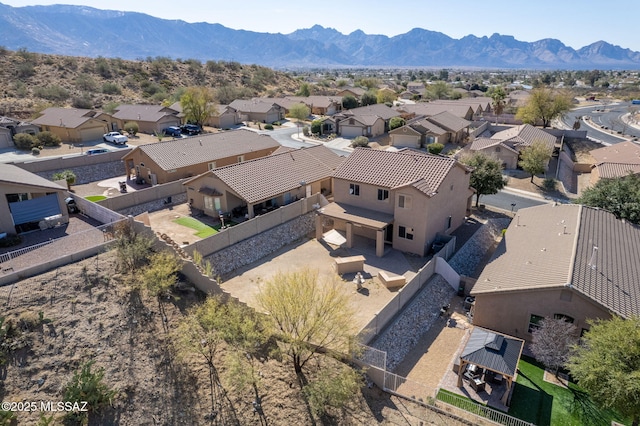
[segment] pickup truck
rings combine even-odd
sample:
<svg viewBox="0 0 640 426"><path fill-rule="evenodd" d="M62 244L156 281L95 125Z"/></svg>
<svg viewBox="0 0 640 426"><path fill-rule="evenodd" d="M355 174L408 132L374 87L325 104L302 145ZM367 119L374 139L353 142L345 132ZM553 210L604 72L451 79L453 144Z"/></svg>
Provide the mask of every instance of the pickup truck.
<svg viewBox="0 0 640 426"><path fill-rule="evenodd" d="M127 143L128 142L128 138L118 132L110 132L103 135L103 140L106 142L112 143L118 145L123 145Z"/></svg>

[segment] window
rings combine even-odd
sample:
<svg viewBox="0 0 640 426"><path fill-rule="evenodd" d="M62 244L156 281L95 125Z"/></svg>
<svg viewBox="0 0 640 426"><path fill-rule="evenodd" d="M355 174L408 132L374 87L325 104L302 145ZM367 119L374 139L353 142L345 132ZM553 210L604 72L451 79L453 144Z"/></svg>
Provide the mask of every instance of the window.
<svg viewBox="0 0 640 426"><path fill-rule="evenodd" d="M385 189L378 189L378 194L377 199L380 201L386 201L389 197L389 191Z"/></svg>
<svg viewBox="0 0 640 426"><path fill-rule="evenodd" d="M245 161L244 156L245 155L241 155L237 157L237 162L240 163Z"/></svg>
<svg viewBox="0 0 640 426"><path fill-rule="evenodd" d="M349 193L352 195L359 196L360 194L360 188L358 184L354 184L352 183L350 184Z"/></svg>
<svg viewBox="0 0 640 426"><path fill-rule="evenodd" d="M211 211L215 210L214 203L214 198L210 196L205 196L204 199L204 204L205 210L209 210Z"/></svg>
<svg viewBox="0 0 640 426"><path fill-rule="evenodd" d="M557 313L552 317L556 320L563 320L570 323L574 323L574 318L571 317L563 314L557 314Z"/></svg>
<svg viewBox="0 0 640 426"><path fill-rule="evenodd" d="M495 152L501 152L501 147L497 146L495 148Z"/></svg>
<svg viewBox="0 0 640 426"><path fill-rule="evenodd" d="M216 162L209 162L208 165L208 170L211 170L216 168Z"/></svg>
<svg viewBox="0 0 640 426"><path fill-rule="evenodd" d="M539 324L544 318L543 316L535 315L536 314L531 314L528 329L528 333L532 333L533 331L534 330L539 328Z"/></svg>
<svg viewBox="0 0 640 426"><path fill-rule="evenodd" d="M399 233L399 237L402 238L409 240L413 240L413 229L408 227L403 226L399 226L398 229Z"/></svg>
<svg viewBox="0 0 640 426"><path fill-rule="evenodd" d="M452 216L448 216L447 220L446 229L450 229L452 224Z"/></svg>
<svg viewBox="0 0 640 426"><path fill-rule="evenodd" d="M409 196L403 195L399 195L398 198L398 206L399 208L410 209L411 207L411 197Z"/></svg>

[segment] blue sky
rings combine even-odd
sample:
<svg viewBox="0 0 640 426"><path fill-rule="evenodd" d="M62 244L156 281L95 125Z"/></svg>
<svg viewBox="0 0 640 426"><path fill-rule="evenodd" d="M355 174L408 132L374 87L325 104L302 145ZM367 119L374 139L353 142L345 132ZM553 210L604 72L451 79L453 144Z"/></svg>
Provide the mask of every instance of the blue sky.
<svg viewBox="0 0 640 426"><path fill-rule="evenodd" d="M183 5L179 0L0 0L0 2L16 7L28 5L66 4L83 5L103 9L140 12L164 19L179 19L189 22L219 23L230 28L285 34L317 24L335 29L346 34L358 29L370 34L398 35L417 27L440 32L457 39L470 34L480 37L498 33L512 36L521 41L531 42L546 38L555 38L576 49L601 40L640 52L640 36L636 34L640 12L640 1L612 2L597 0L489 0L482 2L475 0L409 0L401 1L359 0L325 1L241 0L190 0Z"/></svg>

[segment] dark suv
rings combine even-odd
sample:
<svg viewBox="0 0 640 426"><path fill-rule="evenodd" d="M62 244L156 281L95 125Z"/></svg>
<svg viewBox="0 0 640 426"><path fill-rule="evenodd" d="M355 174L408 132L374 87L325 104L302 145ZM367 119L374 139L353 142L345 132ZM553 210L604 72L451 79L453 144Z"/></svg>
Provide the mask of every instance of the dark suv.
<svg viewBox="0 0 640 426"><path fill-rule="evenodd" d="M186 124L182 126L181 127L181 132L190 135L196 135L202 133L202 130L200 126L192 124Z"/></svg>
<svg viewBox="0 0 640 426"><path fill-rule="evenodd" d="M180 127L176 126L171 126L164 129L163 130L163 134L167 136L180 137L181 137L182 131Z"/></svg>

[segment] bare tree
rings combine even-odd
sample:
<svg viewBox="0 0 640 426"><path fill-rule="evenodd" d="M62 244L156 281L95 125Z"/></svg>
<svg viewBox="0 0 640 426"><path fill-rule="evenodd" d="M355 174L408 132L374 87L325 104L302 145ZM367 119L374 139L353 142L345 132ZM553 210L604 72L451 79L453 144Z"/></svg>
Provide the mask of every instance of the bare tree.
<svg viewBox="0 0 640 426"><path fill-rule="evenodd" d="M554 319L547 317L540 321L537 329L533 330L533 340L531 345L531 349L536 359L552 370L557 377L559 369L567 363L572 347L578 340L577 329L575 325L564 318Z"/></svg>

